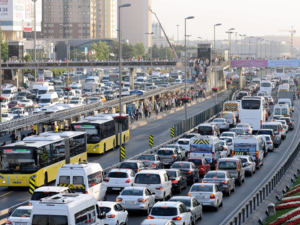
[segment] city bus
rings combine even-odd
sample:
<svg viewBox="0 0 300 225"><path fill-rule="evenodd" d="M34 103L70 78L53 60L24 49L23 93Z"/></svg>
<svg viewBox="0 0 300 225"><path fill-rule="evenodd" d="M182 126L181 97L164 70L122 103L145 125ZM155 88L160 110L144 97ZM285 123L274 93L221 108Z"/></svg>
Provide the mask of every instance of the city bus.
<svg viewBox="0 0 300 225"><path fill-rule="evenodd" d="M77 131L83 131L87 133L87 153L94 154L103 154L109 150L114 149L117 145L116 135L115 130L115 121L111 117L106 118L92 117L87 117L83 120L78 122L72 123L71 128L72 126L72 130Z"/></svg>
<svg viewBox="0 0 300 225"><path fill-rule="evenodd" d="M246 123L250 124L253 129L253 131L257 131L261 128L261 124L266 121L265 120L266 115L265 112L264 101L263 97L244 97L241 101L240 105L239 118L239 123Z"/></svg>
<svg viewBox="0 0 300 225"><path fill-rule="evenodd" d="M77 163L83 161L87 161L87 150L86 146L87 140L86 132L77 132L67 133L63 132L57 135L52 135L32 136L24 138L23 141L3 146L0 149L0 187L24 187L29 186L29 182L30 178L34 178L36 187L42 186L56 179L56 176L59 168L66 163L65 145L65 141L69 141L70 153L70 163Z"/></svg>

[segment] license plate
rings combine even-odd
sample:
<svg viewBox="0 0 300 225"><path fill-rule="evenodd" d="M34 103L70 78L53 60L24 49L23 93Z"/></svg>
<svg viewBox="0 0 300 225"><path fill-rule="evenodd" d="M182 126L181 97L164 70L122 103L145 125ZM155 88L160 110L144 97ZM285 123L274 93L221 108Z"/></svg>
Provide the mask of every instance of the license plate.
<svg viewBox="0 0 300 225"><path fill-rule="evenodd" d="M135 204L135 201L126 201L126 204Z"/></svg>
<svg viewBox="0 0 300 225"><path fill-rule="evenodd" d="M112 190L121 190L121 188L112 188Z"/></svg>
<svg viewBox="0 0 300 225"><path fill-rule="evenodd" d="M205 196L203 195L198 195L197 198L200 199L205 199Z"/></svg>
<svg viewBox="0 0 300 225"><path fill-rule="evenodd" d="M24 225L28 223L26 223L15 223L15 225Z"/></svg>

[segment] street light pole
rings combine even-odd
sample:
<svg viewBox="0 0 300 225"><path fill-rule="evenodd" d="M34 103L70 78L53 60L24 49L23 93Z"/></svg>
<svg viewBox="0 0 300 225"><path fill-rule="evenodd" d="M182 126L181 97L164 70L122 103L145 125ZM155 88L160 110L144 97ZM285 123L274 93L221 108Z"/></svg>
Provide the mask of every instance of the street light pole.
<svg viewBox="0 0 300 225"><path fill-rule="evenodd" d="M62 24L60 24L61 28L62 26L64 30L63 34L64 38L66 41L66 46L67 54L66 58L67 62L67 75L66 88L70 87L69 86L69 78L70 80L69 75L69 47L68 38L65 36L67 36L66 34L66 30L65 30L67 26L68 25ZM67 101L69 104L69 90L67 90L68 94L68 98Z"/></svg>
<svg viewBox="0 0 300 225"><path fill-rule="evenodd" d="M151 50L150 53L151 55L150 56L151 70L151 77L152 89L152 91L154 87L153 86L153 56L152 53L153 53L152 49L153 51L152 46L151 44L151 49L149 50ZM147 35L151 35L151 42L152 44L152 35L155 33L152 32L150 33L146 33Z"/></svg>
<svg viewBox="0 0 300 225"><path fill-rule="evenodd" d="M215 88L217 88L217 82L216 67L216 55L217 57L216 50L216 39L215 35L216 37L215 32L216 26L220 26L223 24L219 23L217 24L215 24L214 27L214 72L213 72L215 80L214 83L215 81ZM216 99L215 97L216 101L216 105L217 103L217 92L215 93L216 95Z"/></svg>
<svg viewBox="0 0 300 225"><path fill-rule="evenodd" d="M233 32L232 31L236 28L232 28L230 29L225 33L228 33L228 43L229 51L228 53L229 57L229 61L228 59L229 63L229 66L231 66L231 35Z"/></svg>
<svg viewBox="0 0 300 225"><path fill-rule="evenodd" d="M177 24L176 27L177 25L177 45L179 45L179 26L181 25Z"/></svg>
<svg viewBox="0 0 300 225"><path fill-rule="evenodd" d="M186 21L189 19L194 19L194 16L188 16L190 17L186 17L185 20L185 29L184 27L185 33L185 60L184 64L185 78L185 97L187 97L187 53L186 38ZM187 119L187 102L184 103L185 111L185 122Z"/></svg>
<svg viewBox="0 0 300 225"><path fill-rule="evenodd" d="M118 24L119 28L118 30L119 48L119 115L121 118L122 114L122 100L121 96L122 92L122 60L121 62L122 57L122 53L121 36L121 8L129 7L132 5L130 4L121 4L123 5L119 5L118 16ZM120 150L121 152L122 142L122 123L120 123L118 124L119 128L119 134ZM120 163L122 161L121 154L119 159Z"/></svg>
<svg viewBox="0 0 300 225"><path fill-rule="evenodd" d="M34 3L34 60L36 63L36 1L38 0L32 0ZM37 67L35 70L35 83L37 80Z"/></svg>

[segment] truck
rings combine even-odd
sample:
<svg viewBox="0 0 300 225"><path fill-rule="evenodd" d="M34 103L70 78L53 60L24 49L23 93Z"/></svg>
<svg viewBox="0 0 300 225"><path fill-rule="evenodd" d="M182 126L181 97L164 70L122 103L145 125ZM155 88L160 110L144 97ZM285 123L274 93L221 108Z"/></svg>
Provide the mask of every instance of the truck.
<svg viewBox="0 0 300 225"><path fill-rule="evenodd" d="M282 92L278 92L278 99L287 99L287 98L291 100L292 104L294 104L293 101L295 96L294 92L290 91L280 91Z"/></svg>
<svg viewBox="0 0 300 225"><path fill-rule="evenodd" d="M53 78L53 72L49 70L44 70L44 80L47 81L54 79Z"/></svg>

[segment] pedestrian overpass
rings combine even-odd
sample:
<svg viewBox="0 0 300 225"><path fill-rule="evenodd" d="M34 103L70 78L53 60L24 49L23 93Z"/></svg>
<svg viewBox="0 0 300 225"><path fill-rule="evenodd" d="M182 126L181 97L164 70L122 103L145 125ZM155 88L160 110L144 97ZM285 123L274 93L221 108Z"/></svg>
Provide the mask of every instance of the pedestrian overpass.
<svg viewBox="0 0 300 225"><path fill-rule="evenodd" d="M273 68L299 68L300 66L300 59L280 59L278 60L232 60L231 65L231 67L239 68L246 67L254 67Z"/></svg>

